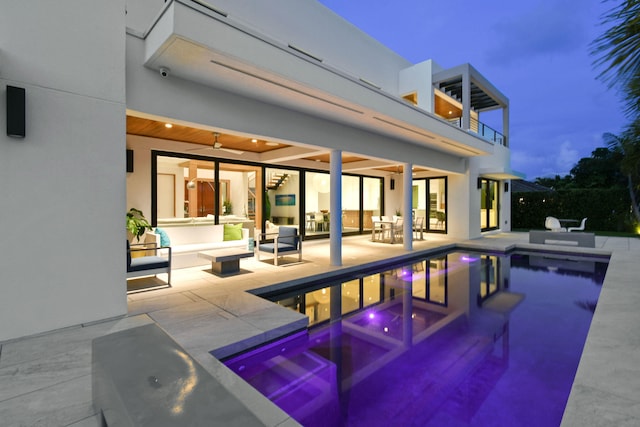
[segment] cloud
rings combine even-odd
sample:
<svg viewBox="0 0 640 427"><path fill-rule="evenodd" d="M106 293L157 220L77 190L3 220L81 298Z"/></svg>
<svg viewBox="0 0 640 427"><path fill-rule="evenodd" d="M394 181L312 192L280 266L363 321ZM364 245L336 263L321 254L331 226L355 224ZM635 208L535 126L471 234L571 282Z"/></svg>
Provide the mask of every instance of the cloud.
<svg viewBox="0 0 640 427"><path fill-rule="evenodd" d="M526 173L526 179L532 181L539 177L553 177L557 175L562 176L568 175L571 170L583 156L570 140L566 140L558 145L550 144L543 146L547 153L533 153L530 151L512 149L511 158L511 163L514 170Z"/></svg>
<svg viewBox="0 0 640 427"><path fill-rule="evenodd" d="M565 141L560 144L558 151L555 156L555 163L557 170L568 171L563 173L566 174L575 166L575 164L579 161L581 157L578 150L572 147L571 142Z"/></svg>
<svg viewBox="0 0 640 427"><path fill-rule="evenodd" d="M495 43L490 46L486 52L488 62L505 65L538 56L562 54L570 52L582 47L587 41L586 30L579 15L580 8L566 2L553 2L543 3L536 3L536 7L508 20L504 19L494 24L493 28L496 38Z"/></svg>

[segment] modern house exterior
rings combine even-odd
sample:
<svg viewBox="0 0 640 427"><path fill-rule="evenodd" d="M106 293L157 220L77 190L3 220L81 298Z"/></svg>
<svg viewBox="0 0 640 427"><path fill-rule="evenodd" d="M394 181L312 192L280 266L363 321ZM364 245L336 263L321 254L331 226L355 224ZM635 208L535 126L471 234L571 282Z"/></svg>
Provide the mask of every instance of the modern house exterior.
<svg viewBox="0 0 640 427"><path fill-rule="evenodd" d="M261 231L271 224L297 226L304 239L328 238L332 265L341 265L341 236L371 234L373 217L398 215L423 219L422 230L462 239L478 238L484 233L510 230L510 180L521 177L510 169L509 100L470 63L446 69L431 60L412 64L314 0L235 1L231 0L117 0L105 2L67 1L52 3L41 0L15 3L0 16L0 84L5 100L1 105L12 115L17 107L7 97L8 87L25 89L24 136L0 132L0 197L4 201L0 221L4 245L1 261L0 341L126 314L124 211L140 208L157 227L195 226L198 221L246 223ZM411 251L413 221L404 221L402 246ZM482 117L497 114L499 125L488 127ZM7 114L0 114L0 127L7 128Z"/></svg>

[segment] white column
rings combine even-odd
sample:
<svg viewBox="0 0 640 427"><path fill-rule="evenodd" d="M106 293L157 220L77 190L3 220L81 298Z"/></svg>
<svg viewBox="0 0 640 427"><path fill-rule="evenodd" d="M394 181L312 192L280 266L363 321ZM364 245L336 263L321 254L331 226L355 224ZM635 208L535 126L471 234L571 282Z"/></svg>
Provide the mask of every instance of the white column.
<svg viewBox="0 0 640 427"><path fill-rule="evenodd" d="M413 229L412 212L412 163L405 163L403 166L403 213L404 217L403 228L403 239L404 249L410 251L412 250Z"/></svg>
<svg viewBox="0 0 640 427"><path fill-rule="evenodd" d="M341 150L332 150L330 154L330 266L342 266L342 200L342 169Z"/></svg>
<svg viewBox="0 0 640 427"><path fill-rule="evenodd" d="M505 147L509 147L510 146L509 135L509 106L508 104L504 106L503 107L503 134L505 139L504 143Z"/></svg>
<svg viewBox="0 0 640 427"><path fill-rule="evenodd" d="M471 86L469 70L465 69L462 75L462 102L463 106L462 127L465 130L470 130L471 126L470 118L471 96L471 91L470 86Z"/></svg>

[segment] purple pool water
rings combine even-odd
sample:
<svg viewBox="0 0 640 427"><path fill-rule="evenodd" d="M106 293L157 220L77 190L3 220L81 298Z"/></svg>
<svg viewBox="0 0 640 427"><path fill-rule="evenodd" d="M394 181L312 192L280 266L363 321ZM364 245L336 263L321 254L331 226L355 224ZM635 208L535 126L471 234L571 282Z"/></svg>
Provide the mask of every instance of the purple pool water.
<svg viewBox="0 0 640 427"><path fill-rule="evenodd" d="M312 326L308 331L226 361L229 367L302 424L308 426L559 426L606 270L606 260L590 258L571 258L537 254L477 254L456 252L365 275L347 281L280 297L279 303L308 314Z"/></svg>

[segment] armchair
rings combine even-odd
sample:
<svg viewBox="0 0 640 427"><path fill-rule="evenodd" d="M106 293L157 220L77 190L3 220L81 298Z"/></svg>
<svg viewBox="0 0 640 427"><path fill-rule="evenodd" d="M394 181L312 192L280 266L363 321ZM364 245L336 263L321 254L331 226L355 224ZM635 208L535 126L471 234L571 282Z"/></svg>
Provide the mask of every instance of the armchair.
<svg viewBox="0 0 640 427"><path fill-rule="evenodd" d="M256 241L256 256L259 262L260 260L260 253L265 252L273 254L274 265L278 266L280 257L298 254L298 262L302 262L302 248L301 239L299 234L297 228L293 227L280 226L277 235L275 235L273 243L260 243L262 239L268 236L274 236L274 233L260 233L259 237Z"/></svg>
<svg viewBox="0 0 640 427"><path fill-rule="evenodd" d="M160 248L154 243L130 244L127 239L127 279L145 276L154 276L161 273L167 273L168 276L167 285L171 287L171 247L164 247ZM143 252L145 255L138 257L132 257L132 252ZM166 251L166 255L162 256L157 255L159 249ZM147 252L151 252L155 255L147 255Z"/></svg>

